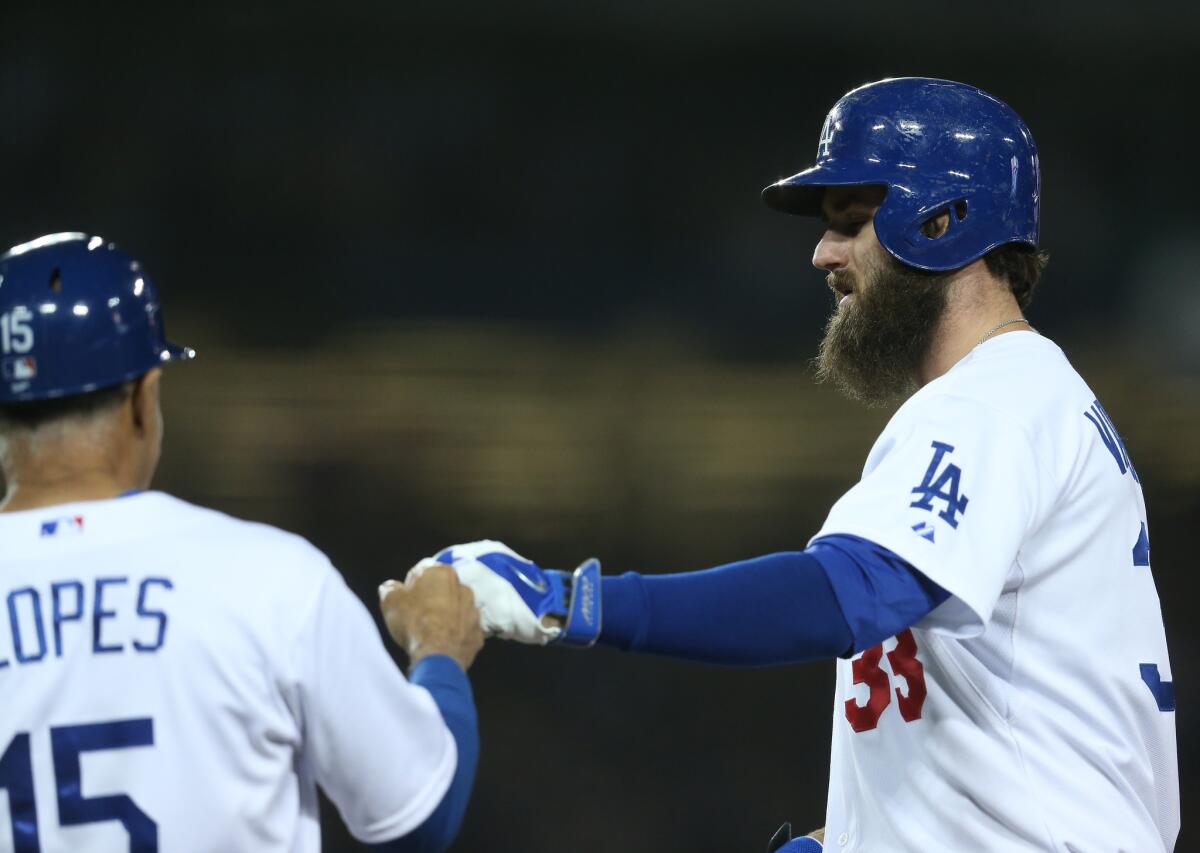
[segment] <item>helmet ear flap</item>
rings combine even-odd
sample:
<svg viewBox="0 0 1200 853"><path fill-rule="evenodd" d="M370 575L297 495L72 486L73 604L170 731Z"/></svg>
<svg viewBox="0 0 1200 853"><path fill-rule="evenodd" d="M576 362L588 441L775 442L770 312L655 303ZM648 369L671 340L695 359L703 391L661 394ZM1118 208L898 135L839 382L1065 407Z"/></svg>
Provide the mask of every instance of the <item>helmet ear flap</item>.
<svg viewBox="0 0 1200 853"><path fill-rule="evenodd" d="M970 196L951 197L930 205L921 203L915 196L896 193L894 199L889 198L876 213L875 228L879 241L891 255L906 265L930 272L944 272L964 264L949 265L935 260L945 255L949 245L957 247L951 254L955 256L972 253L971 244L978 241L980 235L972 217L972 201Z"/></svg>
<svg viewBox="0 0 1200 853"><path fill-rule="evenodd" d="M968 208L967 199L963 198L943 206L930 215L926 217L919 227L921 234L929 240L936 240L944 238L952 230L956 228L967 218Z"/></svg>

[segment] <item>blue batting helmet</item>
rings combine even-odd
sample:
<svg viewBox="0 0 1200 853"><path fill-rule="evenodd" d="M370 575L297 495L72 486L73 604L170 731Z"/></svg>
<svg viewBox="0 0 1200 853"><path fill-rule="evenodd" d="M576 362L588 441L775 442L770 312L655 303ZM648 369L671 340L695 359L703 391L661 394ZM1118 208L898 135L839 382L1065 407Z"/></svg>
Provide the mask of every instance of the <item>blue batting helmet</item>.
<svg viewBox="0 0 1200 853"><path fill-rule="evenodd" d="M126 382L165 362L194 358L194 350L166 342L156 290L136 260L103 238L73 232L48 235L12 248L0 258L0 403L50 399L93 391Z"/></svg>
<svg viewBox="0 0 1200 853"><path fill-rule="evenodd" d="M927 271L948 271L964 266L997 247L1012 242L1038 247L1040 184L1038 156L1033 137L1021 118L1006 104L978 88L942 79L914 78L885 79L850 91L833 106L824 123L814 166L765 188L763 200L774 209L802 215L819 215L825 186L886 185L887 195L875 215L874 226L879 241L889 253L907 265ZM949 228L943 235L930 238L921 231L923 224L944 213L949 214Z"/></svg>

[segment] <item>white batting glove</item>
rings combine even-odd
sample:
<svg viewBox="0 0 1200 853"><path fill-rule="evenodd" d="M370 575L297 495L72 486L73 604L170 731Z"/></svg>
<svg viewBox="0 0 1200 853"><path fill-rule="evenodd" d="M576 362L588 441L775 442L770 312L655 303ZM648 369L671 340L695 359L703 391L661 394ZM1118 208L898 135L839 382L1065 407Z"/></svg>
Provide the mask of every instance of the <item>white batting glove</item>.
<svg viewBox="0 0 1200 853"><path fill-rule="evenodd" d="M596 559L585 561L572 573L543 569L498 541L484 540L446 548L430 561L422 561L413 571L421 571L423 566L438 563L448 564L455 569L461 582L473 589L485 634L528 644L544 645L554 642L577 646L590 646L596 641L601 629L600 566ZM562 628L542 624L545 616L557 617L563 624Z"/></svg>

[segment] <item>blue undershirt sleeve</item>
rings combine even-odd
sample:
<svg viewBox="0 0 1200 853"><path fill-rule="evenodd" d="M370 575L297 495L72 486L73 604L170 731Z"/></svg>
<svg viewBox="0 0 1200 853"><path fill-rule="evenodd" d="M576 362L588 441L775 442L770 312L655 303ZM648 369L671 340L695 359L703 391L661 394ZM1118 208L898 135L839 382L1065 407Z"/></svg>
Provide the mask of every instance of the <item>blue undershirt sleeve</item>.
<svg viewBox="0 0 1200 853"><path fill-rule="evenodd" d="M854 642L829 581L817 560L804 552L784 552L695 572L644 576L633 572L602 580L603 629L598 642L628 650L717 664L740 666L774 665L834 657L847 651Z"/></svg>
<svg viewBox="0 0 1200 853"><path fill-rule="evenodd" d="M442 853L454 839L461 825L470 796L479 754L480 741L478 732L477 715L469 680L461 667L454 659L444 655L432 655L419 661L412 669L409 681L428 689L457 745L457 766L450 787L437 808L422 824L401 838L380 844L368 845L367 849L381 853Z"/></svg>
<svg viewBox="0 0 1200 853"><path fill-rule="evenodd" d="M823 537L806 551L779 553L696 572L645 576L633 572L602 579L603 628L598 642L626 650L732 666L762 666L848 656L916 623L949 596L897 556L875 544L849 536Z"/></svg>

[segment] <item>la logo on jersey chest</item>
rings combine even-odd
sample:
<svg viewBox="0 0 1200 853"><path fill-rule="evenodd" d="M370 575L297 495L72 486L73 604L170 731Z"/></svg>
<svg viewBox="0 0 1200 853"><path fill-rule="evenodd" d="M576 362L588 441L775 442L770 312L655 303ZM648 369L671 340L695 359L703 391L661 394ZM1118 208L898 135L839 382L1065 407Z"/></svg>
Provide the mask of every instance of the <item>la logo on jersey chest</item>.
<svg viewBox="0 0 1200 853"><path fill-rule="evenodd" d="M936 440L931 443L933 456L921 482L910 491L918 498L910 503L911 507L933 512L937 501L941 507L936 514L954 528L958 528L958 516L965 513L970 498L960 492L962 472L959 466L945 459L954 452L954 446ZM925 521L913 526L913 531L930 541L934 541L934 528Z"/></svg>

